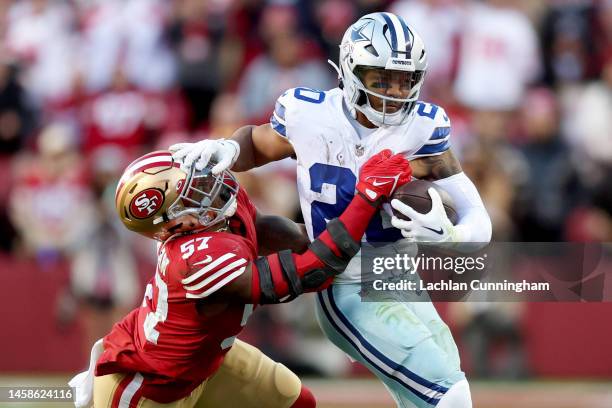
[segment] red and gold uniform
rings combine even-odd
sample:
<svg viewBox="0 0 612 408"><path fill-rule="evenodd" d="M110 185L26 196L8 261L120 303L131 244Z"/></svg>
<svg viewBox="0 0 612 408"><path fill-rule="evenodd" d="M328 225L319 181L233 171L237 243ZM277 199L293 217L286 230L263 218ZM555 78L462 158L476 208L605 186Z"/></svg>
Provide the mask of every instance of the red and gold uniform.
<svg viewBox="0 0 612 408"><path fill-rule="evenodd" d="M244 367L265 362L262 374L271 377L264 380L270 383L263 386L263 392L281 394L265 396L265 401L271 404L281 396L289 407L300 392L300 380L282 365L275 363L251 346L235 340L253 310L253 305L222 302L210 298L216 291L242 274L257 254L257 240L255 228L256 210L243 190L238 190L236 214L229 220L232 232L203 232L179 236L169 239L159 247L156 274L147 286L143 304L118 323L104 339L104 351L97 364L94 391L95 406L144 406L143 401L151 400L160 403L176 403L191 407L197 399L203 400L198 406L232 406L240 399L239 390L228 390L242 382L230 377L241 371L228 366L220 370L229 351L228 362ZM212 405L215 394L220 399L225 398L225 405ZM217 385L211 386L216 372L229 378L214 381ZM275 376L279 376L284 390L280 392ZM115 392L102 392L101 388L113 387ZM259 398L247 396L252 402ZM207 388L216 389L207 393Z"/></svg>
<svg viewBox="0 0 612 408"><path fill-rule="evenodd" d="M288 249L257 258L256 211L230 172L214 173L210 167L185 171L169 152L152 152L131 163L119 181L115 202L118 215L127 229L164 242L158 248L158 262L155 275L147 287L142 305L114 327L109 335L93 346L89 370L74 377L69 384L75 388L76 406L85 407L93 399L96 407L241 407L314 408L316 403L312 395L292 372L262 354L259 350L236 339L256 304L272 304L290 300L305 292L321 290L342 271L359 250L359 242L383 198L391 195L395 188L410 180L410 166L404 158L386 149L364 163L357 188L358 193L339 217L330 221L325 229L303 253L297 254ZM298 242L304 235L284 230L281 237L291 237ZM270 219L263 218L258 224L259 228L273 229ZM231 231L219 232L219 222L227 222ZM197 232L195 228L212 229L216 232Z"/></svg>

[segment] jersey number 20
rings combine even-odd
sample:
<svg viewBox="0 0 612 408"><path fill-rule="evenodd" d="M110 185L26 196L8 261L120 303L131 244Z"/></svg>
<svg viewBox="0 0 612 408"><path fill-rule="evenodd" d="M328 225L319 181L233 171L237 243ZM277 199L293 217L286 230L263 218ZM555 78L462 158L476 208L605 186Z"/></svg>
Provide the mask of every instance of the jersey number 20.
<svg viewBox="0 0 612 408"><path fill-rule="evenodd" d="M357 181L356 177L350 169L332 165L320 163L315 163L309 170L311 186L310 187L313 192L322 193L322 201L313 201L311 205L311 216L313 228L313 236L316 237L325 229L327 221L337 217L343 212L355 195L355 188ZM401 234L399 230L394 228L383 228L382 218L380 213L376 213L370 222L366 231L366 240L371 243L378 242L393 242L401 238ZM324 184L335 186L335 195L331 191L327 195L323 190Z"/></svg>

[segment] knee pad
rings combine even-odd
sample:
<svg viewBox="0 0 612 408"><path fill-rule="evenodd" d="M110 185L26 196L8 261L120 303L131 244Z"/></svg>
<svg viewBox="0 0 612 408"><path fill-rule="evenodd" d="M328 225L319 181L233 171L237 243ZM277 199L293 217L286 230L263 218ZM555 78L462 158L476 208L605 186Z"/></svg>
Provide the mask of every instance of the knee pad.
<svg viewBox="0 0 612 408"><path fill-rule="evenodd" d="M237 340L227 354L222 367L226 374L243 383L242 392L251 395L255 399L260 399L260 406L289 407L298 399L301 391L301 381L294 373L282 364L274 361L264 354L258 349L246 343Z"/></svg>
<svg viewBox="0 0 612 408"><path fill-rule="evenodd" d="M297 399L300 394L302 386L300 379L290 370L281 363L274 363L275 365L273 369L273 380L274 386L279 395L285 397L292 402Z"/></svg>
<svg viewBox="0 0 612 408"><path fill-rule="evenodd" d="M226 355L223 363L221 367L224 370L232 374L233 377L242 381L248 382L257 377L257 374L261 365L261 361L264 356L258 349L248 344L238 340L236 340L230 350Z"/></svg>

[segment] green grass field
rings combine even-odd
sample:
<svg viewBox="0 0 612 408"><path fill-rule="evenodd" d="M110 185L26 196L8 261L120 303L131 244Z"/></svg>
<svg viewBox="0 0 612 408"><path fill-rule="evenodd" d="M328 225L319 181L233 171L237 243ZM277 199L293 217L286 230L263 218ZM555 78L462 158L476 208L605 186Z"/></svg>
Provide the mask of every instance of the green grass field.
<svg viewBox="0 0 612 408"><path fill-rule="evenodd" d="M475 408L612 408L612 382L559 381L499 382L473 381L471 384ZM383 386L374 379L306 379L305 383L312 389L318 401L318 408L393 408L395 405ZM68 376L6 376L0 376L0 387L17 386L64 386ZM64 403L14 403L0 402L0 407L31 408L57 408L71 405ZM223 408L241 408L229 405Z"/></svg>

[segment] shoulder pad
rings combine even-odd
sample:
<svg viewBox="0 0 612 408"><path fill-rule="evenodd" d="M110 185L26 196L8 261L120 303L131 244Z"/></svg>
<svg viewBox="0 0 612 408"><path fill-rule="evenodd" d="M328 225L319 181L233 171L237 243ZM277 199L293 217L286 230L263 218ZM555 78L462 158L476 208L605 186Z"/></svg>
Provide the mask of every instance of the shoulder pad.
<svg viewBox="0 0 612 408"><path fill-rule="evenodd" d="M287 124L293 114L297 112L303 112L305 108L315 106L320 104L326 99L326 92L304 87L291 88L286 91L277 99L274 110L270 118L270 123L272 128L283 137L288 137L287 132Z"/></svg>
<svg viewBox="0 0 612 408"><path fill-rule="evenodd" d="M270 124L273 129L279 134L284 137L287 137L286 132L286 106L292 102L289 95L294 89L289 89L282 94L276 101L274 110L270 118Z"/></svg>
<svg viewBox="0 0 612 408"><path fill-rule="evenodd" d="M185 277L181 279L181 284L186 293L186 297L197 299L207 297L235 279L245 271L249 261L247 256L248 250L240 240L232 238L231 234L223 233L208 233L188 236L175 244L179 248L186 265Z"/></svg>
<svg viewBox="0 0 612 408"><path fill-rule="evenodd" d="M422 126L422 130L427 136L423 146L411 156L415 158L441 154L450 148L451 121L443 108L434 104L427 103L418 101L415 107L417 118Z"/></svg>

